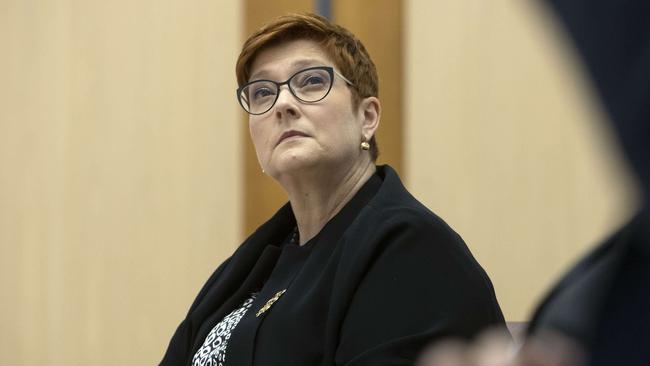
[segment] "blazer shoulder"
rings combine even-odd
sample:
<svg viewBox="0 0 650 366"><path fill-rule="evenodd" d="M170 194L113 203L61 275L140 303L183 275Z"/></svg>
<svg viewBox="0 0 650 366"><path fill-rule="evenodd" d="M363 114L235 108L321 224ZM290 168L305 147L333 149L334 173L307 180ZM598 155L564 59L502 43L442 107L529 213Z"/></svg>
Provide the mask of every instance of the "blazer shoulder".
<svg viewBox="0 0 650 366"><path fill-rule="evenodd" d="M444 220L413 197L408 192L386 200L377 200L368 204L368 216L358 224L369 235L368 248L359 249L367 254L371 253L374 258L388 257L399 258L420 268L423 274L430 278L448 277L452 275L460 281L486 295L490 302L496 304L493 286L486 272L473 255L462 237Z"/></svg>
<svg viewBox="0 0 650 366"><path fill-rule="evenodd" d="M368 225L374 228L378 233L387 232L391 233L397 231L402 233L427 242L435 242L440 245L449 244L465 244L461 236L443 219L405 191L406 195L394 198L387 202L382 200L373 201L368 204L368 216L363 220L368 222L363 225Z"/></svg>
<svg viewBox="0 0 650 366"><path fill-rule="evenodd" d="M448 240L455 242L463 242L461 237L453 230L451 226L412 195L404 186L396 172L389 166L381 166L378 173L383 177L384 181L381 188L374 198L368 203L366 212L365 221L379 229L386 229L397 228L415 231L423 235L435 234L439 236L446 236Z"/></svg>

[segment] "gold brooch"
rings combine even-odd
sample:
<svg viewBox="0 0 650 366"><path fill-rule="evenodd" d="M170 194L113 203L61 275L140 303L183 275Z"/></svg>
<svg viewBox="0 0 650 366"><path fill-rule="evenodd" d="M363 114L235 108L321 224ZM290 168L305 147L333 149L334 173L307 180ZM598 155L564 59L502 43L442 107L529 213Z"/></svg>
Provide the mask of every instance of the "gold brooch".
<svg viewBox="0 0 650 366"><path fill-rule="evenodd" d="M258 317L269 309L286 291L286 288L282 290L277 292L272 298L268 300L264 306L257 312L256 317Z"/></svg>

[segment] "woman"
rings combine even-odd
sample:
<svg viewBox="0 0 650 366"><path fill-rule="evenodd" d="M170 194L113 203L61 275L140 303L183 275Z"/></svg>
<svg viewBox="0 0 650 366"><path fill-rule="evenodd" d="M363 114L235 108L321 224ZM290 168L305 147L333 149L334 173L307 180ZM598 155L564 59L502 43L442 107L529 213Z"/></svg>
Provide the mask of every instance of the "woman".
<svg viewBox="0 0 650 366"><path fill-rule="evenodd" d="M375 167L378 151L374 135L379 125L381 108L378 96L376 68L362 44L348 31L314 14L283 16L259 30L246 41L237 63L238 100L249 115L250 132L261 168L284 188L290 201L254 233L212 274L174 335L161 365L404 365L412 363L423 344L442 336L470 337L489 325L504 324L490 281L457 234L406 191L394 170L387 166Z"/></svg>

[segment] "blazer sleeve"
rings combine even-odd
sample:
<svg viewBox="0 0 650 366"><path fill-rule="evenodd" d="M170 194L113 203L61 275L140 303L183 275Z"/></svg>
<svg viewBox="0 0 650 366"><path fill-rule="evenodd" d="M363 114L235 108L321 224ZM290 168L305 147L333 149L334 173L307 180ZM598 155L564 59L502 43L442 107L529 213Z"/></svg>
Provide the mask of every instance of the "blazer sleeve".
<svg viewBox="0 0 650 366"><path fill-rule="evenodd" d="M356 289L340 330L340 340L335 358L337 365L353 366L412 365L422 348L429 343L444 337L470 338L491 325L504 325L504 320L489 279L481 267L474 259L462 239L438 217L432 218L417 212L401 212L387 222L374 240L377 249Z"/></svg>

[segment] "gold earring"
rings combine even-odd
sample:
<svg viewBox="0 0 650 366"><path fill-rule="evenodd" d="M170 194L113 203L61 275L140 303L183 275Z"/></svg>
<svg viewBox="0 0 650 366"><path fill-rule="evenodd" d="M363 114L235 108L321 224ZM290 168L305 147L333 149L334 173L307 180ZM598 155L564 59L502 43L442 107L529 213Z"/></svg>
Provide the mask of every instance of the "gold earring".
<svg viewBox="0 0 650 366"><path fill-rule="evenodd" d="M370 144L368 142L364 141L362 142L361 142L360 146L362 150L366 150L366 151L370 149Z"/></svg>

